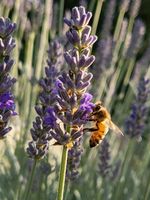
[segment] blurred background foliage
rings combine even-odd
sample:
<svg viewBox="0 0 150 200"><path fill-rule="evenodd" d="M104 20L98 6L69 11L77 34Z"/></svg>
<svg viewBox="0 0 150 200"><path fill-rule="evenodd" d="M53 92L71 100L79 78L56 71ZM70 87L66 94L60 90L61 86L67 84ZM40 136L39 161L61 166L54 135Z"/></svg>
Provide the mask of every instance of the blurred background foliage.
<svg viewBox="0 0 150 200"><path fill-rule="evenodd" d="M40 91L39 82L40 78L44 76L44 67L46 66L47 52L50 42L56 39L63 45L64 49L68 49L69 45L65 37L65 33L67 29L63 22L63 17L67 16L69 19L71 7L82 5L94 14L90 23L93 27L92 32L98 36L98 40L93 49L93 53L97 58L90 70L94 75L90 91L94 97L94 101L99 100L103 101L112 115L113 121L124 131L125 137L119 137L114 134L108 134L103 144L92 150L89 147L89 135L86 136L83 144L84 150L79 169L79 176L75 181L66 180L65 196L65 200L82 200L86 199L105 200L109 199L120 200L150 200L150 156L149 152L150 138L150 113L149 109L150 103L149 97L144 95L149 93L149 85L144 82L139 81L150 78L150 11L150 0L143 0L138 13L133 16L127 8L122 18L127 19L121 22L122 36L120 31L116 38L114 36L116 29L117 20L120 13L120 0L107 0L103 1L99 0L84 0L80 1L68 0L64 1L40 0L0 0L0 16L8 17L17 24L17 29L14 35L16 42L16 47L12 56L15 60L15 64L12 71L12 75L17 78L17 82L14 88L14 94L16 98L16 108L19 115L10 121L13 129L4 140L0 140L0 146L1 150L0 155L0 200L20 200L24 199L27 183L33 162L26 154L27 143L31 138L30 133L30 129L35 116L34 105L38 103L37 97ZM60 160L61 147L50 145L49 153L43 160L39 161L33 181L31 197L28 199L51 200L56 198ZM148 110L145 116L140 116L136 122L133 119L132 112L136 115L142 111L133 111L130 105L136 104L142 94L146 100L142 103ZM131 130L126 125L126 121L131 119ZM112 1L116 3L116 6L108 8ZM143 123L142 130L138 125L139 121ZM141 2L137 0L130 0L130 3ZM136 130L141 131L139 135L134 135ZM63 68L66 69L66 63ZM100 14L101 5L102 9Z"/></svg>

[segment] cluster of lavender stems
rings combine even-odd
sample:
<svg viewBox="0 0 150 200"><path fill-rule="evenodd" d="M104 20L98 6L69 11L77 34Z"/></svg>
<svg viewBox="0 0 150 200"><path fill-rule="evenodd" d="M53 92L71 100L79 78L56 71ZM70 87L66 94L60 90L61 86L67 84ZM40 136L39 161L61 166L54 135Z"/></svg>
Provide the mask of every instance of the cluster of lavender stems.
<svg viewBox="0 0 150 200"><path fill-rule="evenodd" d="M126 131L125 131L128 136L132 138L136 138L139 140L141 140L142 135L143 135L145 124L147 118L148 112L148 108L147 104L148 98L150 92L149 88L150 80L143 77L142 77L139 82L138 88L138 92L134 103L132 104L131 111L129 118L126 121Z"/></svg>
<svg viewBox="0 0 150 200"><path fill-rule="evenodd" d="M15 46L15 41L12 35L16 28L16 24L11 22L8 18L4 19L2 16L0 19L0 139L3 139L6 135L11 129L10 125L9 127L8 125L9 121L12 116L16 115L14 97L11 91L13 86L16 81L16 79L12 77L11 78L10 72L14 63L14 61L11 57L11 53Z"/></svg>
<svg viewBox="0 0 150 200"><path fill-rule="evenodd" d="M55 96L54 85L55 81L59 74L64 61L63 58L63 49L61 45L58 40L53 40L55 41L51 43L47 52L48 54L47 65L45 68L45 78L41 79L39 83L42 89L41 93L39 95L39 105L35 106L35 108L37 115L34 122L33 123L33 128L30 130L32 138L32 141L29 142L27 150L29 157L30 157L37 160L43 158L47 154L49 145L49 141L52 139L50 132L51 128L44 123L44 119L46 114L50 108L48 107L51 106L55 103Z"/></svg>

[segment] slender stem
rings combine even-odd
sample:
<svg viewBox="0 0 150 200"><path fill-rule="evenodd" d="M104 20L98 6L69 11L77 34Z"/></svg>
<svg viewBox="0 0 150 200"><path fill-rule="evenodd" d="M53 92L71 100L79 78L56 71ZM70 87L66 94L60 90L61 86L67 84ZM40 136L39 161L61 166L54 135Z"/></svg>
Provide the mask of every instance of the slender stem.
<svg viewBox="0 0 150 200"><path fill-rule="evenodd" d="M150 188L150 175L149 173L148 183L146 189L145 195L144 196L144 200L149 200Z"/></svg>
<svg viewBox="0 0 150 200"><path fill-rule="evenodd" d="M14 6L15 4L14 9L13 16L12 17L12 21L16 23L17 23L19 14L20 2L21 4L20 0L16 0Z"/></svg>
<svg viewBox="0 0 150 200"><path fill-rule="evenodd" d="M92 31L92 35L95 35L97 28L99 20L102 7L103 3L104 0L98 0L97 3L96 9L95 13L92 28L93 26Z"/></svg>
<svg viewBox="0 0 150 200"><path fill-rule="evenodd" d="M125 75L124 80L122 84L122 87L120 93L124 94L124 99L126 94L125 91L127 86L128 86L131 76L132 72L134 68L135 60L136 59L132 58L128 60L127 59L127 64L125 62L126 67L127 66L127 70Z"/></svg>
<svg viewBox="0 0 150 200"><path fill-rule="evenodd" d="M40 41L38 53L36 63L35 76L38 80L40 78L42 70L42 64L45 52L46 47L48 43L48 34L50 26L49 21L50 15L52 8L52 0L46 0L45 5L44 19L43 22L42 29L40 37Z"/></svg>
<svg viewBox="0 0 150 200"><path fill-rule="evenodd" d="M105 185L104 186L104 192L103 199L108 200L109 198L108 197L109 193L108 188L108 184L106 178L103 178L103 181Z"/></svg>
<svg viewBox="0 0 150 200"><path fill-rule="evenodd" d="M145 183L145 176L143 176L143 175L149 167L149 162L150 158L147 153L149 151L149 147L150 143L147 143L144 151L142 161L144 162L142 162L140 166L139 164L139 169L138 169L140 173L139 176L139 180L141 180L141 186L144 181ZM148 193L150 192L150 173L148 178L147 176L147 181L145 185L147 186L143 191L144 196L145 194L144 198L141 199L146 200L147 196L148 198ZM132 198L134 199L138 199L138 197L141 193L142 190L141 189L137 191L137 190L136 186L134 189L133 196ZM139 187L142 188L142 187L143 186ZM148 191L149 189L149 192Z"/></svg>
<svg viewBox="0 0 150 200"><path fill-rule="evenodd" d="M28 200L29 198L29 196L32 184L35 171L37 161L35 159L32 167L31 175L29 179L29 180L26 191L24 200Z"/></svg>
<svg viewBox="0 0 150 200"><path fill-rule="evenodd" d="M4 17L8 17L10 10L7 6L5 6L3 11L3 15Z"/></svg>
<svg viewBox="0 0 150 200"><path fill-rule="evenodd" d="M121 28L121 27L125 13L125 11L123 7L120 11L117 21L117 22L114 34L114 41L117 41L118 40Z"/></svg>
<svg viewBox="0 0 150 200"><path fill-rule="evenodd" d="M134 23L134 18L131 16L129 20L129 21L126 34L124 44L126 45L128 42L128 37L132 32L133 27Z"/></svg>
<svg viewBox="0 0 150 200"><path fill-rule="evenodd" d="M67 198L70 190L70 180L68 180L65 185L65 191L64 200L65 200L69 199Z"/></svg>
<svg viewBox="0 0 150 200"><path fill-rule="evenodd" d="M67 162L68 152L68 148L64 146L63 145L63 149L61 163L60 171L59 180L58 191L57 196L57 200L63 200L64 188L65 184L66 170Z"/></svg>
<svg viewBox="0 0 150 200"><path fill-rule="evenodd" d="M145 76L147 76L144 78L148 79L150 76L150 64L147 71L147 72Z"/></svg>
<svg viewBox="0 0 150 200"><path fill-rule="evenodd" d="M59 21L59 35L63 34L62 33L62 27L63 21L62 23L64 9L64 0L60 0L60 8Z"/></svg>
<svg viewBox="0 0 150 200"><path fill-rule="evenodd" d="M24 53L26 53L25 58L25 62L24 67L25 65L26 74L29 79L31 79L32 73L32 65L33 55L34 45L36 33L34 31L30 33L29 32L28 40L26 44L26 50L28 50Z"/></svg>
<svg viewBox="0 0 150 200"><path fill-rule="evenodd" d="M96 1L97 0L93 0L91 1L90 2L88 8L89 11L93 12Z"/></svg>
<svg viewBox="0 0 150 200"><path fill-rule="evenodd" d="M133 140L131 139L130 138L127 148L123 162L123 165L122 163L120 174L117 181L114 193L112 194L114 194L113 199L119 199L119 196L122 192L123 187L125 179L126 174L129 164L129 163L131 159L134 147L134 143L135 144ZM124 178L124 181L122 181L122 178Z"/></svg>
<svg viewBox="0 0 150 200"><path fill-rule="evenodd" d="M25 96L24 94L24 102L25 102L22 106L24 107L21 110L25 111L22 113L25 121L26 121L25 128L23 134L22 140L22 144L23 146L25 142L27 137L27 132L29 128L32 115L31 109L32 110L34 104L32 102L33 92L33 88L34 86L28 82L28 79L31 79L32 71L33 52L34 46L35 36L35 32L31 32L29 35L29 37L26 48L25 55L25 62L24 67L26 71L26 76L24 81L25 82L21 83L27 87L25 88L27 92ZM26 86L25 84L26 81Z"/></svg>

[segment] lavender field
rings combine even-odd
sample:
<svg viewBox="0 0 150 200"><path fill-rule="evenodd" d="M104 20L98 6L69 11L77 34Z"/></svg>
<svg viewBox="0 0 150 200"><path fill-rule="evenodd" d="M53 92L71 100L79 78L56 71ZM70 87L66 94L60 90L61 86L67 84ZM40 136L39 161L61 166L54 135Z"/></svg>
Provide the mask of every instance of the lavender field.
<svg viewBox="0 0 150 200"><path fill-rule="evenodd" d="M57 1L51 0L0 0L0 150L0 200L150 200L150 63L150 38L149 21L140 14L149 9L143 6L146 0L83 0L75 1L61 0Z"/></svg>

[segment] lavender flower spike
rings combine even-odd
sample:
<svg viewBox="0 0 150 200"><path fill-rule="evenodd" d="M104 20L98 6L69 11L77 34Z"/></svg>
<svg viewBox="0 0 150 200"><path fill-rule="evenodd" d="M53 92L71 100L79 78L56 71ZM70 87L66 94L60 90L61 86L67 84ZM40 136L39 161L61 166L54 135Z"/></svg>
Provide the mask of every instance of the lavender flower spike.
<svg viewBox="0 0 150 200"><path fill-rule="evenodd" d="M75 141L73 148L70 149L68 153L67 168L66 175L69 180L75 180L79 175L79 173L78 169L80 164L81 156L83 151L82 144L83 138L81 137Z"/></svg>
<svg viewBox="0 0 150 200"><path fill-rule="evenodd" d="M13 33L16 27L16 24L12 23L8 18L4 19L2 16L0 19L0 139L3 139L6 135L11 129L12 128L8 126L9 119L12 118L10 117L16 115L15 108L15 104L13 95L11 92L11 90L13 86L16 81L16 79L11 77L10 74L10 72L14 62L12 58L11 60L11 52L15 46L15 41L13 37L12 38L12 33Z"/></svg>
<svg viewBox="0 0 150 200"><path fill-rule="evenodd" d="M111 166L110 163L110 159L109 144L108 142L105 138L101 144L101 147L99 149L99 162L98 166L99 168L99 172L104 179L105 177L110 175Z"/></svg>
<svg viewBox="0 0 150 200"><path fill-rule="evenodd" d="M87 123L87 118L89 113L91 112L94 105L91 101L93 96L87 92L87 88L89 87L92 76L92 74L88 72L88 69L95 59L94 55L90 55L92 45L93 45L97 38L95 35L90 35L91 28L88 24L90 19L92 15L90 12L86 12L84 6L74 7L71 13L71 19L69 20L65 18L64 21L69 26L69 30L66 34L67 38L72 45L72 48L68 51L64 53L64 57L68 65L68 72L63 72L58 78L55 83L56 91L56 95L55 99L57 104L52 108L50 107L45 118L45 124L51 128L51 134L58 144L66 146L69 149L74 148L75 143L83 136L83 125Z"/></svg>
<svg viewBox="0 0 150 200"><path fill-rule="evenodd" d="M55 42L51 42L48 52L47 66L45 68L45 73L46 77L40 80L40 85L42 89L41 94L40 92L39 99L40 105L35 106L35 108L37 115L34 122L33 121L33 126L30 131L32 137L32 141L30 141L28 145L27 152L30 158L37 159L37 160L42 159L46 155L48 151L49 141L52 138L51 133L51 127L46 125L45 122L45 115L49 110L49 112L53 110L49 106L53 105L55 101L55 95L54 82L60 71L63 63L63 50L61 45L58 41L58 40L53 41ZM51 122L56 120L55 116L52 115L49 119Z"/></svg>
<svg viewBox="0 0 150 200"><path fill-rule="evenodd" d="M98 170L100 174L102 177L107 179L114 180L117 176L119 172L120 165L120 161L118 160L114 165L110 164L111 160L111 155L109 150L110 148L109 142L105 138L102 142L98 153L99 153L99 157Z"/></svg>
<svg viewBox="0 0 150 200"><path fill-rule="evenodd" d="M147 116L148 112L148 108L146 105L146 104L148 100L148 96L150 92L149 89L149 85L150 81L148 78L146 81L146 79L142 77L139 82L138 91L138 95L137 93L136 99L134 103L131 108L131 113L129 117L126 122L126 130L125 132L132 138L134 137L138 139L139 140L141 140L141 137L144 131L145 123Z"/></svg>

